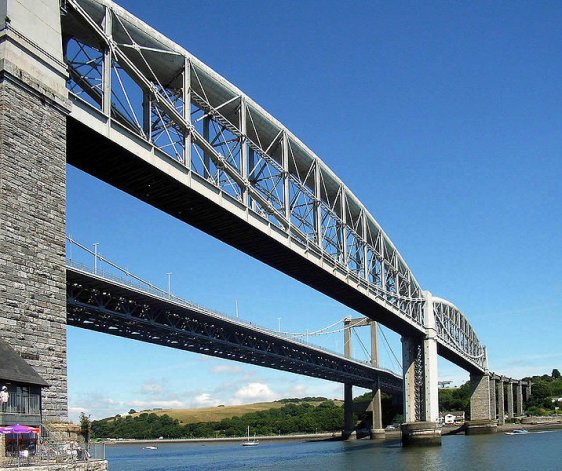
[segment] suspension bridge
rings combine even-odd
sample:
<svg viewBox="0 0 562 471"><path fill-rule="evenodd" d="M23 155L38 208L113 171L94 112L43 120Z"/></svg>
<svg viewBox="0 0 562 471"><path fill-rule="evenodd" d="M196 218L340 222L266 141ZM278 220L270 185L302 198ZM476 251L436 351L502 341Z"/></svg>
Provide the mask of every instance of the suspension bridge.
<svg viewBox="0 0 562 471"><path fill-rule="evenodd" d="M322 159L250 97L182 47L109 0L45 0L4 2L1 75L2 132L5 137L0 157L3 170L1 196L2 235L0 309L3 339L18 340L18 348L29 364L52 386L44 391L43 414L47 420L65 420L67 413L65 330L67 323L164 344L344 382L345 403L350 405L353 385L368 387L380 396L380 387L403 391L405 423L402 428L404 441L439 441L437 360L438 354L469 372L472 389L470 431L492 431L503 418L503 393L516 385L518 398L527 386L489 372L487 354L465 314L452 303L422 289L399 252L372 215ZM189 224L329 296L402 336L402 370L399 381L396 374L315 348L294 339L205 312L185 302L124 284L68 264L65 255L65 167L68 163ZM347 407L344 435L352 433Z"/></svg>

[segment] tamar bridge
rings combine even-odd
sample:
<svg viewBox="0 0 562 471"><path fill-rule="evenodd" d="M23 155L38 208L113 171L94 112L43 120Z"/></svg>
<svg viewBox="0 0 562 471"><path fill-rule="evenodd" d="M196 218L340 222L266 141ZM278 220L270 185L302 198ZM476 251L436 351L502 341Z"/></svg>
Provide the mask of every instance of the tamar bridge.
<svg viewBox="0 0 562 471"><path fill-rule="evenodd" d="M440 443L437 361L438 354L469 372L472 392L468 433L493 431L504 419L504 403L511 415L522 412L522 392L530 393L530 385L489 372L486 351L466 317L453 303L422 290L403 258L369 211L323 161L285 127L239 89L187 51L109 0L1 0L0 93L0 313L1 337L50 387L42 389L42 419L52 422L67 421L66 324L337 381L343 383L346 415L343 436L351 436L350 406L353 385L370 388L374 391L373 437L380 436L380 389L402 393L404 405L403 443ZM365 322L380 323L401 335L403 372L400 376L378 368L375 355L371 366L246 325L220 319L170 298L155 295L68 264L65 255L65 172L68 163L193 226L325 294L365 316Z"/></svg>

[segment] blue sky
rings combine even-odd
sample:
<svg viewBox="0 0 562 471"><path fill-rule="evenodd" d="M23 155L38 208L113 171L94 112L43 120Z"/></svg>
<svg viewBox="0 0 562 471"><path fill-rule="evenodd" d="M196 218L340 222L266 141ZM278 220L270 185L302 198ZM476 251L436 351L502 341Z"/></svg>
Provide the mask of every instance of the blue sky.
<svg viewBox="0 0 562 471"><path fill-rule="evenodd" d="M562 281L562 192L560 184L562 173L562 5L556 2L481 2L189 1L154 2L126 0L120 4L197 56L257 101L319 155L364 203L395 243L423 288L456 304L467 315L488 350L490 369L513 377L549 372L562 366L560 332ZM240 317L269 327L290 331L319 328L353 313L349 309L196 230L72 168L68 169L68 233L87 246L99 241L101 254L165 288L170 271L175 294L232 315L238 301ZM70 328L68 334L70 417L84 410L97 418L134 409L171 406L188 407L246 402L308 395L343 396L341 385ZM465 372L442 360L438 375L457 384L469 378ZM316 339L324 346L342 351L340 335ZM381 347L382 365L397 370L389 354ZM398 336L386 330L395 353L400 354ZM355 357L365 358L356 342Z"/></svg>

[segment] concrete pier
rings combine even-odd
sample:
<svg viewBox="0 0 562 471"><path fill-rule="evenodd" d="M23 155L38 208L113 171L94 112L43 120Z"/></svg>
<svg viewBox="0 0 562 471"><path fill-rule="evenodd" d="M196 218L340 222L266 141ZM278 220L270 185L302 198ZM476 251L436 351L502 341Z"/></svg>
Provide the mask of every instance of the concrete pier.
<svg viewBox="0 0 562 471"><path fill-rule="evenodd" d="M345 440L356 438L355 428L353 422L353 407L352 384L345 383L344 386L344 425L342 433L342 438ZM351 318L346 318L344 321L344 356L347 358L351 358L351 330L350 328Z"/></svg>
<svg viewBox="0 0 562 471"><path fill-rule="evenodd" d="M346 439L352 439L356 437L354 424L353 423L353 408L352 385L350 384L344 384L344 428L342 432L342 438Z"/></svg>
<svg viewBox="0 0 562 471"><path fill-rule="evenodd" d="M490 381L490 376L487 374L477 375L479 374L470 374L471 389L470 410L471 419L466 423L467 427L466 433L471 435L476 434L493 433L497 431L497 421L492 417L491 396L492 386L495 387L494 381Z"/></svg>
<svg viewBox="0 0 562 471"><path fill-rule="evenodd" d="M490 383L489 385L490 395L490 417L493 421L497 419L497 411L496 382L497 378L496 375L490 375L489 379Z"/></svg>
<svg viewBox="0 0 562 471"><path fill-rule="evenodd" d="M441 441L441 429L439 423L438 396L437 354L436 330L432 296L430 292L424 292L425 302L424 312L426 333L425 337L402 337L402 353L404 384L404 415L405 423L401 425L403 446L422 445L439 445Z"/></svg>
<svg viewBox="0 0 562 471"><path fill-rule="evenodd" d="M498 425L505 425L505 386L504 377L500 376L497 382L497 401L498 421Z"/></svg>
<svg viewBox="0 0 562 471"><path fill-rule="evenodd" d="M370 439L385 439L385 432L383 428L382 419L381 392L380 383L378 380L373 390L373 395L371 403L372 423L372 427L370 433ZM371 363L374 367L378 367L378 346L377 323L374 321L370 321L371 341Z"/></svg>
<svg viewBox="0 0 562 471"><path fill-rule="evenodd" d="M510 380L508 380L507 385L507 413L508 419L513 419L514 417L514 401L513 382Z"/></svg>
<svg viewBox="0 0 562 471"><path fill-rule="evenodd" d="M414 422L406 423L401 425L402 439L402 446L441 446L441 429L437 422L431 422L421 421L419 422Z"/></svg>
<svg viewBox="0 0 562 471"><path fill-rule="evenodd" d="M515 413L517 417L521 417L523 414L523 381L519 381L515 383Z"/></svg>

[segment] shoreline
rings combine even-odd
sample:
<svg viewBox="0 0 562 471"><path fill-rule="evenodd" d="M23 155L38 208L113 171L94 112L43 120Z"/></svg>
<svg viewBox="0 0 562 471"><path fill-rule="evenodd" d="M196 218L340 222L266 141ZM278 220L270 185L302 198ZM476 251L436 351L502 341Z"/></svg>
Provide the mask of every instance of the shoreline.
<svg viewBox="0 0 562 471"><path fill-rule="evenodd" d="M198 443L215 442L219 443L224 442L243 442L247 440L247 436L241 436L239 437L196 438L164 439L124 439L104 440L96 442L107 446L123 444L147 444L170 443ZM307 434L260 436L254 437L259 441L289 441L329 439L340 439L341 433L327 433Z"/></svg>
<svg viewBox="0 0 562 471"><path fill-rule="evenodd" d="M247 441L247 436L241 437L199 438L163 439L124 439L104 440L94 443L103 444L107 446L120 445L151 445L177 443L234 443ZM341 440L341 433L327 433L305 434L266 436L256 436L256 440L261 441L311 441L334 440ZM556 423L530 423L526 424L516 423L512 424L498 425L497 429L497 433L508 432L516 429L539 430L553 430L562 429L562 422ZM401 430L393 430L385 432L385 440L399 439L401 435ZM452 429L447 432L452 432L454 427L447 427L441 430ZM442 436L453 435L450 433L443 433ZM457 434L465 434L462 431Z"/></svg>

